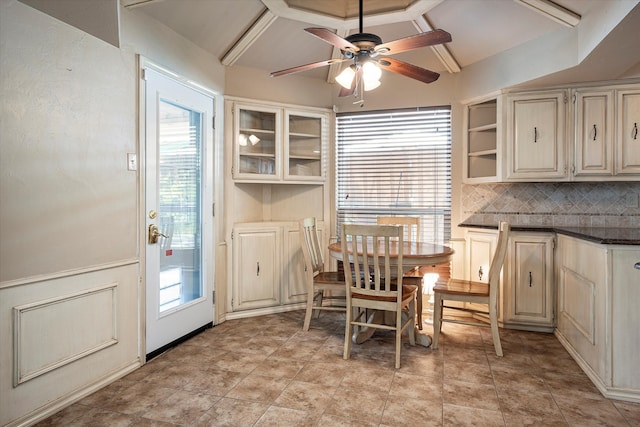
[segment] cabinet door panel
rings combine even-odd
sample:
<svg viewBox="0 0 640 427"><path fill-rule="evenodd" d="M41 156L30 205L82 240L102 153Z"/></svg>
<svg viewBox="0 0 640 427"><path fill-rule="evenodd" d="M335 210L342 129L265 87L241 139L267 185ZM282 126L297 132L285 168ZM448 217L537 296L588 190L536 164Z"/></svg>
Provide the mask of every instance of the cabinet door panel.
<svg viewBox="0 0 640 427"><path fill-rule="evenodd" d="M628 91L619 91L618 96L618 148L617 165L616 170L617 174L640 174L640 90L630 90Z"/></svg>
<svg viewBox="0 0 640 427"><path fill-rule="evenodd" d="M237 231L234 243L236 248L234 263L236 274L234 288L233 308L239 310L277 305L280 301L279 292L279 261L278 250L279 246L278 229L273 230L247 231Z"/></svg>
<svg viewBox="0 0 640 427"><path fill-rule="evenodd" d="M469 262L468 266L469 270L467 276L469 280L488 283L488 274L491 261L494 252L497 239L494 234L484 233L478 233L468 232L468 258Z"/></svg>
<svg viewBox="0 0 640 427"><path fill-rule="evenodd" d="M557 159L555 147L558 143L555 130L557 126L556 120L557 112L557 102L553 99L548 100L515 102L515 138L516 150L514 157L514 171L519 172L532 172L556 171Z"/></svg>
<svg viewBox="0 0 640 427"><path fill-rule="evenodd" d="M613 171L613 104L611 91L606 92L582 93L576 93L576 132L575 175L612 175Z"/></svg>
<svg viewBox="0 0 640 427"><path fill-rule="evenodd" d="M546 296L546 290L549 285L546 280L547 273L546 248L544 243L526 242L514 242L515 281L512 285L514 289L514 317L529 317L543 319L547 318L547 308L548 302Z"/></svg>
<svg viewBox="0 0 640 427"><path fill-rule="evenodd" d="M567 177L565 151L565 91L559 92L513 95L509 98L508 109L508 125L506 145L507 149L507 180L556 180Z"/></svg>

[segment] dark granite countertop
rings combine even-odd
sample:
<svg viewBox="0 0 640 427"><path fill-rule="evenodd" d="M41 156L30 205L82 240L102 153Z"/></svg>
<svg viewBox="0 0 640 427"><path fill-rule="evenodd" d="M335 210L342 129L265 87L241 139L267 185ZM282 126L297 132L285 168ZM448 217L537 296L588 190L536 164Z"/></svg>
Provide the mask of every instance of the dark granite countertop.
<svg viewBox="0 0 640 427"><path fill-rule="evenodd" d="M601 244L612 245L640 245L640 228L601 227L583 227L561 226L538 226L512 225L510 230L518 231L552 232L586 240ZM493 229L497 229L497 225L466 223L460 223L460 227L476 228Z"/></svg>

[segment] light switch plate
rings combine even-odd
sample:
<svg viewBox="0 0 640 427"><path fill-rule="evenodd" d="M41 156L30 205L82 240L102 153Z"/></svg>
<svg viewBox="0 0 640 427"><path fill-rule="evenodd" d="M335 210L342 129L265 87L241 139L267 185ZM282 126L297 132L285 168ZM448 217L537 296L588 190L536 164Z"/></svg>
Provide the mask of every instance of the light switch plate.
<svg viewBox="0 0 640 427"><path fill-rule="evenodd" d="M137 169L137 155L134 153L127 153L127 169L131 171L136 171Z"/></svg>

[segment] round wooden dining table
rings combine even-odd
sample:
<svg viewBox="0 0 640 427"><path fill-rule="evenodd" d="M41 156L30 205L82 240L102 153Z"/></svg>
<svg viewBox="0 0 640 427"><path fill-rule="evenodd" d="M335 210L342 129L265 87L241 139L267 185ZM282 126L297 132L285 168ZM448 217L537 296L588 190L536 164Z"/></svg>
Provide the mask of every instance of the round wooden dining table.
<svg viewBox="0 0 640 427"><path fill-rule="evenodd" d="M417 267L424 266L441 264L450 262L455 251L450 247L431 243L417 242L403 242L403 269L405 273ZM343 261L342 246L340 242L334 242L328 246L331 257L341 261ZM397 241L390 242L390 263L394 264L397 262L399 251L399 246ZM350 259L353 255L350 241L347 242L347 249ZM384 250L380 242L379 254L383 254ZM367 256L373 257L372 252ZM363 253L357 254L362 257Z"/></svg>
<svg viewBox="0 0 640 427"><path fill-rule="evenodd" d="M421 242L403 242L403 258L402 263L404 274L406 274L412 270L416 270L423 266L428 266L449 263L454 253L453 249L447 246ZM333 242L328 247L331 257L344 262L341 242ZM375 330L372 328L366 328L354 334L353 341L359 344L369 339ZM399 253L399 245L397 241L392 241L390 244L390 263L396 265ZM428 347L431 343L431 339L428 335L420 334L416 334L416 340L418 344ZM350 241L347 244L347 250L351 262L353 258L353 252ZM384 254L383 244L381 241L378 253ZM383 313L377 312L373 316L379 316ZM374 253L369 253L367 257L373 257ZM421 300L417 308L422 309ZM362 253L357 253L360 258L364 256Z"/></svg>

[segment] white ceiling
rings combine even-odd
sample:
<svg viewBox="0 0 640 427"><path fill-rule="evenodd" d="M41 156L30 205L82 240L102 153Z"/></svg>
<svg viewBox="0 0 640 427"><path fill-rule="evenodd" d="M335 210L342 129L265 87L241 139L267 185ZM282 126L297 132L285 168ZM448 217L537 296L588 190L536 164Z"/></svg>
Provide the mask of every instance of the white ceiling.
<svg viewBox="0 0 640 427"><path fill-rule="evenodd" d="M122 5L137 13L143 13L157 20L221 60L239 42L248 44L247 48L231 60L230 67L235 65L260 69L269 72L328 59L337 54L331 45L305 32L304 28L315 26L341 31L345 35L358 32L358 19L353 17L341 18L289 8L285 0L120 0ZM385 42L417 34L416 19L431 27L444 29L452 35L452 42L446 44L447 51L462 69L482 60L566 27L517 0L428 0L396 1L410 5L397 12L367 15L368 4L381 3L381 0L365 0L364 32L377 34ZM541 0L552 6L564 8L584 18L591 14L599 13L607 2L636 0L553 0ZM442 73L449 72L431 48L419 48L393 57ZM301 4L308 2L323 8L335 5L338 14L357 6L357 0L294 0ZM253 40L243 39L243 35L252 29L252 25L260 19L267 24L263 32ZM329 66L304 72L306 77L329 79ZM640 48L632 46L632 51L626 54L634 58L628 68L638 68L640 61ZM637 25L633 24L632 34L638 35Z"/></svg>

